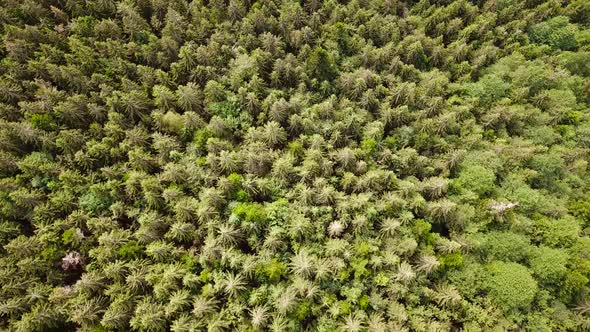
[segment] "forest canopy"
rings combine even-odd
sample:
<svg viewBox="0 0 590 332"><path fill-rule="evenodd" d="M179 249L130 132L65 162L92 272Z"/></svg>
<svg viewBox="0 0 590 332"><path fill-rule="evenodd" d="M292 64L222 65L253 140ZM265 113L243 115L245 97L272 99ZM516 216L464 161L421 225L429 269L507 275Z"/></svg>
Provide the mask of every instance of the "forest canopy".
<svg viewBox="0 0 590 332"><path fill-rule="evenodd" d="M590 331L590 2L586 0L324 0L0 0L0 330L23 332L66 331L175 331Z"/></svg>

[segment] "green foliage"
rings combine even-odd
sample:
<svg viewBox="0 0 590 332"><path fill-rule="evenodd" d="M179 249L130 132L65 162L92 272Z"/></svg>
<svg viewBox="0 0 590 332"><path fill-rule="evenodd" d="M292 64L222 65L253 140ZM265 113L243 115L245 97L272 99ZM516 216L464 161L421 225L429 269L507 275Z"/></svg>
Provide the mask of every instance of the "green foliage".
<svg viewBox="0 0 590 332"><path fill-rule="evenodd" d="M366 277L370 275L370 270L366 268L369 261L365 259L358 259L360 260L355 260L350 263L355 280L359 280Z"/></svg>
<svg viewBox="0 0 590 332"><path fill-rule="evenodd" d="M346 25L342 22L338 22L329 29L328 30L332 39L335 40L338 45L339 49L341 49L344 53L348 53L350 49L350 38L347 29Z"/></svg>
<svg viewBox="0 0 590 332"><path fill-rule="evenodd" d="M552 187L556 181L563 177L563 170L565 166L563 159L560 158L560 156L553 154L548 155L542 154L543 155L538 155L532 158L531 163L531 168L539 173L536 179L537 186L542 187L552 188Z"/></svg>
<svg viewBox="0 0 590 332"><path fill-rule="evenodd" d="M318 79L319 81L330 80L334 79L338 72L338 70L331 55L324 49L318 46L309 56L306 63L306 69L310 77Z"/></svg>
<svg viewBox="0 0 590 332"><path fill-rule="evenodd" d="M228 176L228 181L235 187L239 187L241 186L243 181L243 177L240 175L236 173L233 173Z"/></svg>
<svg viewBox="0 0 590 332"><path fill-rule="evenodd" d="M502 309L506 311L521 309L527 309L531 304L538 290L537 283L530 273L527 268L517 263L507 263L499 261L495 261L487 266L487 272L490 274L485 283L487 289L491 300Z"/></svg>
<svg viewBox="0 0 590 332"><path fill-rule="evenodd" d="M387 286L387 285L391 279L383 273L381 272L374 277L374 281L377 286L381 286L382 287Z"/></svg>
<svg viewBox="0 0 590 332"><path fill-rule="evenodd" d="M550 247L567 247L572 245L578 237L580 232L580 227L578 221L573 218L570 217L566 218L556 219L544 218L540 219L535 222L533 228L533 238L538 241Z"/></svg>
<svg viewBox="0 0 590 332"><path fill-rule="evenodd" d="M431 245L435 242L434 234L430 232L432 228L431 224L422 219L417 219L413 225L412 230L416 238L426 246Z"/></svg>
<svg viewBox="0 0 590 332"><path fill-rule="evenodd" d="M56 245L50 245L52 246L48 246L42 250L39 254L40 257L47 261L54 262L58 261L60 258L64 256L64 252L61 248Z"/></svg>
<svg viewBox="0 0 590 332"><path fill-rule="evenodd" d="M526 212L531 213L537 211L542 211L547 205L547 199L537 190L533 189L521 179L515 176L514 177L510 177L504 180L502 187L498 195L507 199L512 202L518 202L518 208Z"/></svg>
<svg viewBox="0 0 590 332"><path fill-rule="evenodd" d="M454 269L462 267L464 263L464 258L462 254L460 253L452 253L450 254L442 255L437 257L440 263L441 269L446 270L450 269Z"/></svg>
<svg viewBox="0 0 590 332"><path fill-rule="evenodd" d="M506 96L508 91L510 87L510 83L506 82L496 75L492 74L488 74L481 78L478 82L473 84L468 88L469 94L475 97L479 98L480 102L484 105L489 105L493 102L497 101Z"/></svg>
<svg viewBox="0 0 590 332"><path fill-rule="evenodd" d="M257 267L257 274L265 280L269 280L267 281L273 283L280 281L281 278L286 275L287 271L287 265L281 262L276 259L272 259L269 263L262 264Z"/></svg>
<svg viewBox="0 0 590 332"><path fill-rule="evenodd" d="M56 125L53 118L50 114L32 114L30 120L31 123L34 127L45 130L50 130L54 129Z"/></svg>
<svg viewBox="0 0 590 332"><path fill-rule="evenodd" d="M468 298L474 299L478 298L480 293L485 287L486 279L488 276L488 272L485 267L477 262L468 262L470 263L465 265L460 269L450 270L446 275L448 280L456 287L462 295Z"/></svg>
<svg viewBox="0 0 590 332"><path fill-rule="evenodd" d="M98 214L106 210L112 203L112 199L110 195L110 191L106 184L95 184L90 187L88 192L84 195L80 197L79 202L80 206L86 211Z"/></svg>
<svg viewBox="0 0 590 332"><path fill-rule="evenodd" d="M91 16L81 16L83 17L78 17L73 20L71 29L72 33L78 35L82 37L90 37L93 35L94 27L97 21L95 17Z"/></svg>
<svg viewBox="0 0 590 332"><path fill-rule="evenodd" d="M585 331L589 328L590 240L589 166L590 160L590 6L587 1L496 0L492 1L277 1L91 0L43 1L1 1L0 7L0 331L393 331L460 330Z"/></svg>
<svg viewBox="0 0 590 332"><path fill-rule="evenodd" d="M376 152L377 144L377 142L373 139L363 139L361 143L361 148L364 152L365 151L370 154Z"/></svg>
<svg viewBox="0 0 590 332"><path fill-rule="evenodd" d="M460 172L459 177L455 180L455 184L462 189L469 190L481 196L487 195L494 189L496 177L494 172L482 166L471 166L464 169Z"/></svg>
<svg viewBox="0 0 590 332"><path fill-rule="evenodd" d="M518 262L523 262L528 256L531 250L530 240L527 236L507 231L492 231L481 237L480 250L483 257L487 260L500 260Z"/></svg>
<svg viewBox="0 0 590 332"><path fill-rule="evenodd" d="M585 200L583 201L576 201L569 204L568 209L571 211L572 215L573 215L581 220L587 225L590 223L590 201Z"/></svg>
<svg viewBox="0 0 590 332"><path fill-rule="evenodd" d="M567 271L568 256L566 251L542 246L532 252L529 265L531 269L540 282L551 285L557 285L564 281Z"/></svg>
<svg viewBox="0 0 590 332"><path fill-rule="evenodd" d="M529 35L532 41L538 43L547 44L556 49L565 50L572 50L577 47L576 38L576 33L577 31L576 26L569 23L569 18L564 16L552 17L550 20L531 26Z"/></svg>
<svg viewBox="0 0 590 332"><path fill-rule="evenodd" d="M117 250L117 254L120 258L129 260L130 259L138 258L143 253L144 249L141 245L134 241L129 241L123 245Z"/></svg>
<svg viewBox="0 0 590 332"><path fill-rule="evenodd" d="M195 132L193 140L195 147L201 154L205 154L207 141L211 136L211 133L205 128L201 128Z"/></svg>
<svg viewBox="0 0 590 332"><path fill-rule="evenodd" d="M244 221L250 223L261 223L265 222L267 218L266 211L262 205L258 203L238 203L232 211L232 213Z"/></svg>
<svg viewBox="0 0 590 332"><path fill-rule="evenodd" d="M82 240L84 236L79 228L71 228L63 232L62 236L62 240L65 245L74 246L79 245Z"/></svg>
<svg viewBox="0 0 590 332"><path fill-rule="evenodd" d="M586 76L590 76L590 52L565 52L560 55L560 59L565 67L573 74L577 75Z"/></svg>
<svg viewBox="0 0 590 332"><path fill-rule="evenodd" d="M293 316L295 320L300 322L303 321L309 317L311 313L311 304L309 300L305 300L305 301L300 302L297 306L294 311Z"/></svg>
<svg viewBox="0 0 590 332"><path fill-rule="evenodd" d="M240 190L236 192L235 196L237 201L240 202L247 202L251 201L251 197L250 196L247 192L243 190Z"/></svg>

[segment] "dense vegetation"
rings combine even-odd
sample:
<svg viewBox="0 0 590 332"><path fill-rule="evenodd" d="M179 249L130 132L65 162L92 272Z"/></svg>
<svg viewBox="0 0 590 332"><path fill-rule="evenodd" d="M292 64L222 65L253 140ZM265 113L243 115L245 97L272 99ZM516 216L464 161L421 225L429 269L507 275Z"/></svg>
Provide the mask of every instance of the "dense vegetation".
<svg viewBox="0 0 590 332"><path fill-rule="evenodd" d="M516 330L539 331L578 331L590 329L590 175L590 2L586 0L419 0L284 1L276 0L0 0L0 329L11 331L379 331Z"/></svg>

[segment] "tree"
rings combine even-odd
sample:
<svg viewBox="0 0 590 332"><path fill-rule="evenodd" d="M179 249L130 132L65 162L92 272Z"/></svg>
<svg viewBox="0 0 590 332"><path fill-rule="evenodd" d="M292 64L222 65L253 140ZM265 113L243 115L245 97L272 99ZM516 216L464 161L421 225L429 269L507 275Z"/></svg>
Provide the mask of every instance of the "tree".
<svg viewBox="0 0 590 332"><path fill-rule="evenodd" d="M531 26L529 34L531 40L537 43L549 44L554 48L564 50L571 50L577 47L576 37L575 36L577 28L569 23L569 18L564 16L556 16L547 21Z"/></svg>
<svg viewBox="0 0 590 332"><path fill-rule="evenodd" d="M494 172L482 166L471 166L465 168L459 173L459 177L454 181L458 188L471 191L481 196L484 196L491 193L495 186L496 176Z"/></svg>
<svg viewBox="0 0 590 332"><path fill-rule="evenodd" d="M522 309L527 309L532 302L538 290L538 286L536 281L531 275L527 268L517 263L507 263L499 261L494 261L485 268L489 274L484 283L489 293L491 300L503 310L508 311Z"/></svg>
<svg viewBox="0 0 590 332"><path fill-rule="evenodd" d="M482 330L589 331L590 253L589 153L590 149L590 34L588 1L493 0L399 1L88 0L0 1L0 302L0 331L41 331L323 331Z"/></svg>
<svg viewBox="0 0 590 332"><path fill-rule="evenodd" d="M558 285L563 282L567 271L568 255L565 251L558 249L554 249L549 247L541 246L532 252L530 260L530 265L531 269L540 282L549 285Z"/></svg>
<svg viewBox="0 0 590 332"><path fill-rule="evenodd" d="M492 231L484 235L481 240L479 249L487 260L498 260L518 262L524 262L531 252L532 248L530 244L530 240L527 236L509 231Z"/></svg>
<svg viewBox="0 0 590 332"><path fill-rule="evenodd" d="M306 63L306 70L310 78L315 78L321 81L327 80L331 80L335 78L338 72L338 70L331 55L324 49L319 47L312 51Z"/></svg>
<svg viewBox="0 0 590 332"><path fill-rule="evenodd" d="M178 86L178 89L176 91L176 97L178 105L186 112L190 112L195 111L197 112L202 110L203 94L197 85L190 81L187 85L182 86Z"/></svg>
<svg viewBox="0 0 590 332"><path fill-rule="evenodd" d="M533 230L533 238L550 247L569 247L574 243L580 231L580 227L578 222L576 219L569 217L563 218L554 220L554 219L543 218L535 221Z"/></svg>
<svg viewBox="0 0 590 332"><path fill-rule="evenodd" d="M313 273L314 269L315 261L314 257L305 251L303 249L293 256L290 266L293 273L300 276L305 277L311 277Z"/></svg>
<svg viewBox="0 0 590 332"><path fill-rule="evenodd" d="M272 121L267 123L264 127L264 139L269 146L274 147L282 143L286 140L287 136L285 130L281 127L279 123Z"/></svg>
<svg viewBox="0 0 590 332"><path fill-rule="evenodd" d="M153 86L153 91L152 93L155 99L154 102L155 105L165 110L173 109L176 101L176 97L172 91L168 87L160 85Z"/></svg>
<svg viewBox="0 0 590 332"><path fill-rule="evenodd" d="M164 331L166 328L165 309L163 305L158 304L151 302L149 298L146 298L138 303L133 316L130 321L130 326L134 329L141 331L155 332L160 331Z"/></svg>

